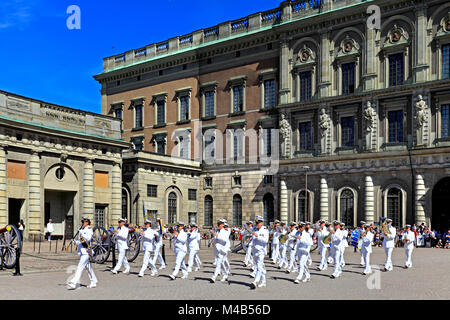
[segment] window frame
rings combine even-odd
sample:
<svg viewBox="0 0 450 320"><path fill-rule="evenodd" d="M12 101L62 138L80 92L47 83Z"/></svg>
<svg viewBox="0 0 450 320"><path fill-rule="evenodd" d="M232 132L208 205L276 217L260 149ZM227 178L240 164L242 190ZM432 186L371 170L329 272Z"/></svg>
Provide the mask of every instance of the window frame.
<svg viewBox="0 0 450 320"><path fill-rule="evenodd" d="M229 80L227 84L230 90L230 115L239 115L246 112L246 88L247 76L239 76ZM234 111L234 88L239 86L242 86L242 110L236 111Z"/></svg>

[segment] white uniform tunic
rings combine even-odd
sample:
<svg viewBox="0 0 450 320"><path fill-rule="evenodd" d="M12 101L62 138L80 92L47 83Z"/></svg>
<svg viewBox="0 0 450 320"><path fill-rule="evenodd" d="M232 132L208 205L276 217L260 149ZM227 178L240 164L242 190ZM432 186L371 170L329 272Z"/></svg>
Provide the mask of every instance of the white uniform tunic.
<svg viewBox="0 0 450 320"><path fill-rule="evenodd" d="M404 244L405 253L406 255L406 259L405 266L409 268L412 267L412 262L411 258L414 247L414 242L415 236L414 232L410 231L402 233L402 240Z"/></svg>
<svg viewBox="0 0 450 320"><path fill-rule="evenodd" d="M313 239L314 234L314 230L311 226L311 228L309 228L307 232L310 234L311 240ZM311 265L312 263L312 259L309 251L308 256L308 264Z"/></svg>
<svg viewBox="0 0 450 320"><path fill-rule="evenodd" d="M384 237L383 242L383 246L385 249L386 257L385 268L389 271L393 270L392 259L391 259L393 248L394 250L395 245L394 241L396 233L396 229L391 225L387 225L388 231L387 236L383 234Z"/></svg>
<svg viewBox="0 0 450 320"><path fill-rule="evenodd" d="M198 255L200 248L199 244L201 239L200 234L197 229L197 231L191 231L188 235L188 247L189 251L188 266L188 272L191 272L195 262L196 270L200 269L201 262Z"/></svg>
<svg viewBox="0 0 450 320"><path fill-rule="evenodd" d="M253 237L253 246L252 251L255 267L256 268L255 273L255 281L256 283L260 282L266 284L266 271L264 263L264 259L267 252L267 245L269 241L269 231L265 227L261 227L259 230L255 228L256 237L254 234Z"/></svg>
<svg viewBox="0 0 450 320"><path fill-rule="evenodd" d="M348 230L344 229L343 232L343 239L341 243L342 243L341 250L341 267L343 267L345 266L345 262L344 257L345 250L348 246Z"/></svg>
<svg viewBox="0 0 450 320"><path fill-rule="evenodd" d="M296 253L299 260L299 272L297 280L301 280L301 279L305 273L305 279L310 279L310 275L309 270L307 264L311 246L313 245L313 241L310 233L306 231L301 232L297 232L295 236L300 236L300 239L296 239Z"/></svg>
<svg viewBox="0 0 450 320"><path fill-rule="evenodd" d="M151 254L154 250L155 247L154 244L156 233L154 229L148 228L142 234L142 245L144 253L143 263L142 267L140 271L140 275L143 275L149 264L152 270L153 275L154 274L158 271L157 270L151 258Z"/></svg>
<svg viewBox="0 0 450 320"><path fill-rule="evenodd" d="M222 271L223 278L226 279L228 278L228 273L224 266L224 260L226 257L228 250L228 246L227 244L230 234L231 233L223 228L218 232L218 235L214 239L214 251L216 259L216 266L214 274L212 278L215 280Z"/></svg>
<svg viewBox="0 0 450 320"><path fill-rule="evenodd" d="M334 252L334 270L333 275L334 277L338 277L340 276L342 272L341 261L341 257L342 243L344 236L343 230L337 229L331 238L332 240L332 245Z"/></svg>
<svg viewBox="0 0 450 320"><path fill-rule="evenodd" d="M370 256L372 252L372 244L374 236L373 232L368 231L364 237L363 236L361 240L362 242L361 251L364 261L364 265L365 267L363 273L367 274L371 273Z"/></svg>
<svg viewBox="0 0 450 320"><path fill-rule="evenodd" d="M183 275L183 276L187 276L188 274L187 268L184 260L187 253L187 240L188 236L186 232L182 229L183 230L179 231L178 235L173 238L174 248L174 252L176 256L175 266L172 274L175 278L179 272L180 268L181 268Z"/></svg>
<svg viewBox="0 0 450 320"><path fill-rule="evenodd" d="M155 267L156 265L156 263L157 259L158 259L161 265L161 269L165 268L166 266L166 264L163 258L161 253L161 249L163 245L163 235L158 233L157 233L155 241L155 246L153 260L152 258L152 263Z"/></svg>
<svg viewBox="0 0 450 320"><path fill-rule="evenodd" d="M327 250L329 246L330 245L325 245L323 242L324 237L326 237L329 233L329 231L325 228L324 227L321 231L317 231L316 233L318 245L318 249L321 257L321 259L319 267L320 270L327 270L328 265L327 262Z"/></svg>
<svg viewBox="0 0 450 320"><path fill-rule="evenodd" d="M296 236L297 230L294 228L293 230L289 232L287 243L287 249L289 256L289 264L287 269L290 273L290 271L297 270L298 267L296 261Z"/></svg>
<svg viewBox="0 0 450 320"><path fill-rule="evenodd" d="M130 268L130 266L127 260L126 255L126 250L128 250L128 246L127 244L128 240L129 228L125 226L118 228L119 232L116 235L116 243L119 253L118 261L117 264L114 269L116 272L119 271L122 265L123 264L125 268L125 272L129 272Z"/></svg>
<svg viewBox="0 0 450 320"><path fill-rule="evenodd" d="M361 253L360 264L361 266L365 266L364 258L364 254L362 252L362 243L361 241L363 240L359 240L358 243L358 249L360 246L360 242L361 244ZM358 228L357 231L358 229L359 234L362 234L366 231L362 228Z"/></svg>
<svg viewBox="0 0 450 320"><path fill-rule="evenodd" d="M253 264L252 257L252 238L249 239L251 239L247 245L244 240L244 242L243 242L246 255L244 260L244 264L248 265L249 264ZM251 235L251 233L247 230L245 229L241 231L241 234L243 238Z"/></svg>
<svg viewBox="0 0 450 320"><path fill-rule="evenodd" d="M273 262L274 263L278 263L278 262L280 259L280 250L279 248L280 244L279 237L281 234L280 232L275 229L270 231L272 235L272 254L271 258Z"/></svg>
<svg viewBox="0 0 450 320"><path fill-rule="evenodd" d="M279 249L280 253L279 252L280 257L279 268L283 268L283 267L287 268L288 266L288 262L286 253L287 249L287 241L283 243L283 242L280 241L279 245ZM279 236L284 235L288 232L286 231L288 230L284 229L280 232Z"/></svg>
<svg viewBox="0 0 450 320"><path fill-rule="evenodd" d="M75 284L79 283L83 270L86 269L90 280L92 284L96 284L98 281L90 264L89 255L88 250L81 243L78 239L75 243L78 247L78 255L80 255L80 260L76 271L74 276L69 283ZM87 244L91 241L93 235L93 231L89 226L80 230L79 233L80 239L83 238Z"/></svg>

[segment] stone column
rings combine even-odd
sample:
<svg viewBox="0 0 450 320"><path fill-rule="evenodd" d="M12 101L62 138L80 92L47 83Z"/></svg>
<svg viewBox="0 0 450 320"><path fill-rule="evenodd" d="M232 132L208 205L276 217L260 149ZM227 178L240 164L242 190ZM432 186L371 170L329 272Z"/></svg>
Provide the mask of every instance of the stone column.
<svg viewBox="0 0 450 320"><path fill-rule="evenodd" d="M426 222L425 213L425 198L426 190L424 180L422 174L417 174L416 177L416 183L415 198L416 200L415 205L416 209L415 216L415 221L416 225L419 225Z"/></svg>
<svg viewBox="0 0 450 320"><path fill-rule="evenodd" d="M40 157L38 151L32 151L31 156L29 162L29 176L28 180L29 186L28 193L29 191L28 202L28 230L31 232L43 232L43 226L41 204L41 187L40 164Z"/></svg>
<svg viewBox="0 0 450 320"><path fill-rule="evenodd" d="M122 205L121 207L122 195L122 182L121 167L119 163L115 163L112 172L112 187L111 185L112 193L112 198L110 219L110 223L117 221L121 217L121 213Z"/></svg>
<svg viewBox="0 0 450 320"><path fill-rule="evenodd" d="M374 196L374 188L373 181L371 176L366 176L365 179L365 221L370 224L374 222L375 205Z"/></svg>
<svg viewBox="0 0 450 320"><path fill-rule="evenodd" d="M365 59L366 70L363 70L363 81L364 87L363 87L365 91L375 90L377 87L376 83L377 79L377 61L376 32L377 30L373 28L366 28L367 39L366 42L366 48L367 55Z"/></svg>
<svg viewBox="0 0 450 320"><path fill-rule="evenodd" d="M0 145L0 227L6 226L8 217L7 215L8 209L7 211L7 206L6 183L7 174L6 167L6 153L4 147Z"/></svg>
<svg viewBox="0 0 450 320"><path fill-rule="evenodd" d="M94 217L95 206L94 199L94 175L93 164L91 159L86 159L85 161L83 179L83 195L82 199L83 203L83 210L80 215L88 217L93 221L91 222L94 223L93 219Z"/></svg>
<svg viewBox="0 0 450 320"><path fill-rule="evenodd" d="M415 82L423 82L427 81L428 77L428 72L429 68L427 56L427 53L429 49L427 45L428 41L427 30L427 5L424 3L416 5L416 24L417 28L416 37L415 49L416 55L416 59L413 70Z"/></svg>
<svg viewBox="0 0 450 320"><path fill-rule="evenodd" d="M283 38L280 44L281 49L280 56L280 81L279 100L279 104L285 104L289 103L290 89L290 67L289 58L290 60L289 39Z"/></svg>
<svg viewBox="0 0 450 320"><path fill-rule="evenodd" d="M284 179L281 179L280 184L280 220L284 222L289 223L287 220L288 220L288 198L286 182Z"/></svg>
<svg viewBox="0 0 450 320"><path fill-rule="evenodd" d="M331 67L329 63L324 63L320 65L319 71L320 69L319 89L320 97L327 97L330 95L331 81ZM321 61L330 61L331 58L330 53L330 44L328 28L320 32L321 40Z"/></svg>
<svg viewBox="0 0 450 320"><path fill-rule="evenodd" d="M320 219L327 221L330 219L329 214L329 210L328 199L329 201L328 187L327 182L325 178L321 178L320 183Z"/></svg>

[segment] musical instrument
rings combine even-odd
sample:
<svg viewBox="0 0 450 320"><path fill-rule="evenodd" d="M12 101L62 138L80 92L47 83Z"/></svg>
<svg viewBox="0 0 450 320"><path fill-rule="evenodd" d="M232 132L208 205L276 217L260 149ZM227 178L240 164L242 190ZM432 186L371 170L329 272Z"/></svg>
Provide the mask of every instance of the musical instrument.
<svg viewBox="0 0 450 320"><path fill-rule="evenodd" d="M324 236L322 242L326 245L327 245L331 244L332 240L332 234L331 231L328 235Z"/></svg>
<svg viewBox="0 0 450 320"><path fill-rule="evenodd" d="M13 225L8 225L5 227L0 229L0 250L4 251L4 259L3 261L4 265L7 269L11 269L15 267L17 260L16 253L16 249L22 250L22 242L21 235L18 229Z"/></svg>

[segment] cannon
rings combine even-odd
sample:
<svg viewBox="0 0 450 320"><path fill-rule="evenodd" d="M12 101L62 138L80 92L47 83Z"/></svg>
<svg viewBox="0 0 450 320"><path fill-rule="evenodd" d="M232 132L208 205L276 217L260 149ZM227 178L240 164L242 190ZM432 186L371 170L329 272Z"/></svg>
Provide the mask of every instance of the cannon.
<svg viewBox="0 0 450 320"><path fill-rule="evenodd" d="M8 225L0 230L0 250L3 255L3 265L8 269L14 268L17 262L16 250L19 249L20 252L22 248L22 241L21 236L19 231L14 225Z"/></svg>

